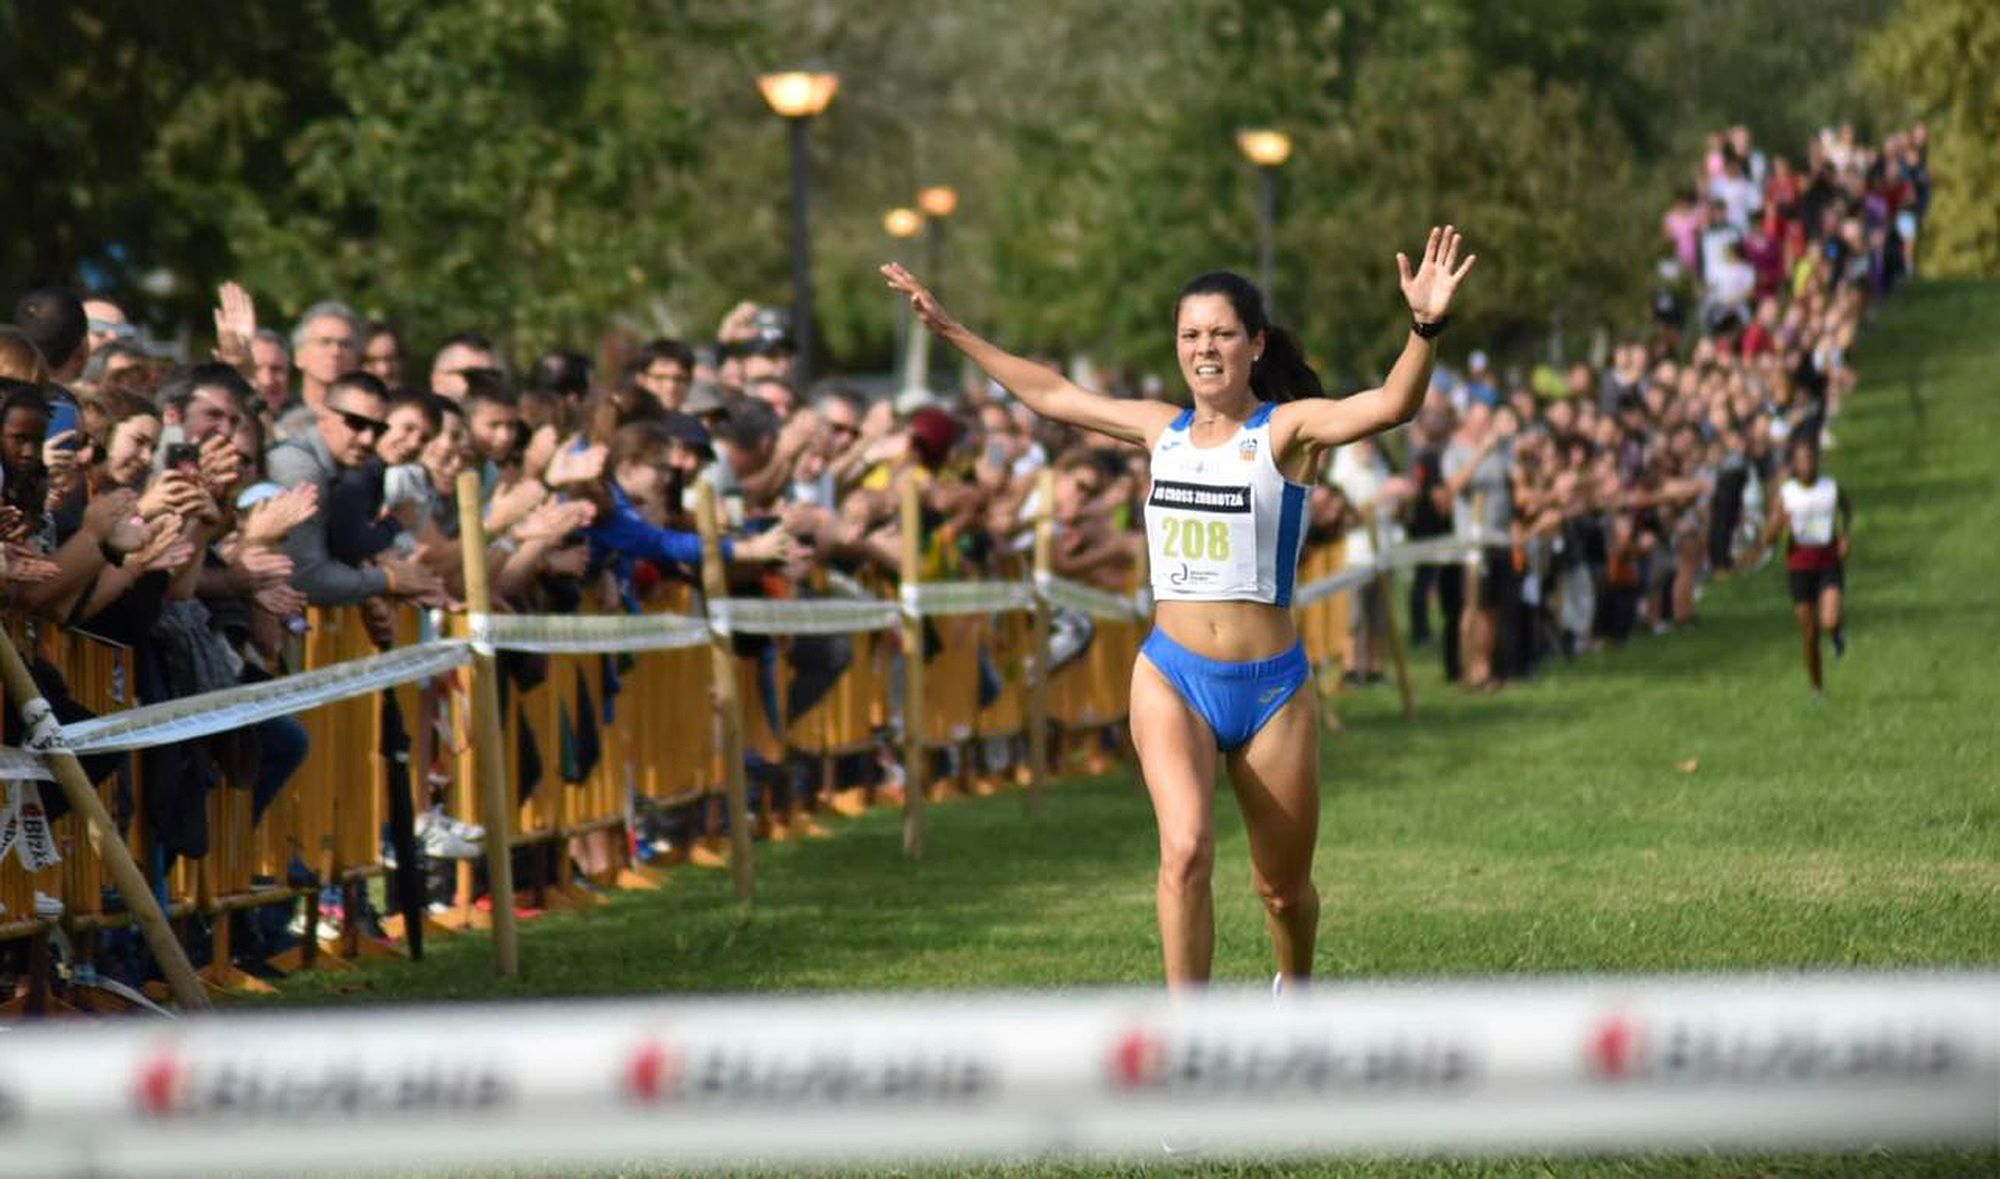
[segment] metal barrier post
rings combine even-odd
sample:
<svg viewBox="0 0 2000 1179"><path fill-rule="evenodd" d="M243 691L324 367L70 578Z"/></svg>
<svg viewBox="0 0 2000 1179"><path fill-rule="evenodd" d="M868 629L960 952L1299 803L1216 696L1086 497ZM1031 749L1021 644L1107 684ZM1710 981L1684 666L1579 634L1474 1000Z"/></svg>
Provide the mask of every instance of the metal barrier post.
<svg viewBox="0 0 2000 1179"><path fill-rule="evenodd" d="M492 932L494 936L498 971L503 978L518 978L520 971L510 835L511 784L500 716L497 661L490 644L475 640L470 670L474 753L486 847ZM456 486L468 607L476 623L491 616L492 604L487 575L485 534L478 472L466 469L459 474Z"/></svg>
<svg viewBox="0 0 2000 1179"><path fill-rule="evenodd" d="M709 643L721 721L727 813L730 826L731 867L736 897L747 906L754 898L754 868L745 769L743 717L731 637L712 630ZM697 519L702 548L702 583L708 610L712 618L716 603L728 597L728 585L721 557L716 498L712 484L705 482L700 485Z"/></svg>
<svg viewBox="0 0 2000 1179"><path fill-rule="evenodd" d="M184 1009L206 1011L210 1006L208 996L158 901L133 858L110 815L86 777L78 759L61 738L60 726L9 635L0 627L0 675L8 695L17 701L26 745L44 754L71 808L85 819L93 851L109 869L125 906L132 913L175 998Z"/></svg>

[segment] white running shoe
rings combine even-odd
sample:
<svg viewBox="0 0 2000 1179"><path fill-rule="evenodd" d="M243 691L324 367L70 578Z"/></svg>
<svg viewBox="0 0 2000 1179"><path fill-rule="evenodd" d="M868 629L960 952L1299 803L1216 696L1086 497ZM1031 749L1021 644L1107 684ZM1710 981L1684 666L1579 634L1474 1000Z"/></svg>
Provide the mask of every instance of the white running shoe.
<svg viewBox="0 0 2000 1179"><path fill-rule="evenodd" d="M428 857L444 859L476 859L485 853L485 833L483 827L454 819L439 810L427 810L416 818L415 833Z"/></svg>

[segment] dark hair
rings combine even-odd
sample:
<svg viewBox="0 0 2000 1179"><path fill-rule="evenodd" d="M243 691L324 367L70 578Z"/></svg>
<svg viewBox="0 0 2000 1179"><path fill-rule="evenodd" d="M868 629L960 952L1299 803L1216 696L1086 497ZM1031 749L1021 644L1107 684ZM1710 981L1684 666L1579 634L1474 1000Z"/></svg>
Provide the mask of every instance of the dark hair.
<svg viewBox="0 0 2000 1179"><path fill-rule="evenodd" d="M26 294L15 306L14 321L35 344L51 370L60 370L83 344L87 333L87 321L80 298L69 288L45 287Z"/></svg>
<svg viewBox="0 0 2000 1179"><path fill-rule="evenodd" d="M663 456L673 441L672 435L664 421L657 419L643 419L624 423L615 429L609 437L606 471L614 474L617 468L626 463L644 463L656 461Z"/></svg>
<svg viewBox="0 0 2000 1179"><path fill-rule="evenodd" d="M716 438L738 448L752 449L768 438L775 437L781 427L777 416L765 403L748 397L733 398L727 407L726 415L713 432Z"/></svg>
<svg viewBox="0 0 2000 1179"><path fill-rule="evenodd" d="M528 391L543 391L566 395L580 396L588 392L591 383L592 365L588 358L579 352L564 350L557 350L546 353L536 361L527 374L525 386Z"/></svg>
<svg viewBox="0 0 2000 1179"><path fill-rule="evenodd" d="M639 351L633 362L641 372L654 361L664 359L676 361L686 367L691 374L697 366L695 353L692 347L681 340L661 337L648 342Z"/></svg>
<svg viewBox="0 0 2000 1179"><path fill-rule="evenodd" d="M225 391L241 410L254 403L254 391L236 368L221 362L205 362L175 368L161 384L155 398L162 407L183 414L195 391L204 388L219 388Z"/></svg>
<svg viewBox="0 0 2000 1179"><path fill-rule="evenodd" d="M0 420L14 411L24 409L46 415L50 413L50 403L40 384L0 376Z"/></svg>
<svg viewBox="0 0 2000 1179"><path fill-rule="evenodd" d="M1220 295L1228 299L1249 336L1265 335L1264 351L1252 366L1251 390L1260 400L1279 402L1326 395L1319 375L1308 364L1293 333L1268 321L1263 295L1255 285L1234 272L1218 271L1200 275L1184 286L1173 304L1176 327L1182 303L1193 295Z"/></svg>
<svg viewBox="0 0 2000 1179"><path fill-rule="evenodd" d="M460 400L468 415L475 404L483 403L500 405L510 409L519 409L519 400L503 373L495 368L470 368L461 372L466 388Z"/></svg>
<svg viewBox="0 0 2000 1179"><path fill-rule="evenodd" d="M385 418L401 408L414 407L422 414L429 432L434 435L441 431L443 414L439 403L450 404L447 400L425 392L404 390L396 393L391 397L384 413Z"/></svg>
<svg viewBox="0 0 2000 1179"><path fill-rule="evenodd" d="M391 395L387 385L378 377L364 370L356 369L342 374L329 384L327 396L330 400L333 393L342 389L350 389L378 397L387 402Z"/></svg>
<svg viewBox="0 0 2000 1179"><path fill-rule="evenodd" d="M30 521L41 522L46 510L47 473L38 452L25 470L8 472L4 490L0 490L0 502L18 508ZM29 411L48 416L51 411L51 404L42 387L36 383L0 376L0 422L15 411Z"/></svg>
<svg viewBox="0 0 2000 1179"><path fill-rule="evenodd" d="M494 344L490 336L475 330L465 330L450 335L439 346L439 351L455 346L460 346L497 356Z"/></svg>

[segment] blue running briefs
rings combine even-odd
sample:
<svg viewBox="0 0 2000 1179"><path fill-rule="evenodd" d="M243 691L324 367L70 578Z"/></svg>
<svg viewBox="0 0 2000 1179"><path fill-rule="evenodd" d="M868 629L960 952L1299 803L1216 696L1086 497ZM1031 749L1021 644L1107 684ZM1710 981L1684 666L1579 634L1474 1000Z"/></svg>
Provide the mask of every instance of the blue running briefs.
<svg viewBox="0 0 2000 1179"><path fill-rule="evenodd" d="M1266 659L1244 662L1228 662L1211 659L1186 649L1155 626L1140 651L1157 668L1189 706L1208 723L1222 752L1230 753L1244 746L1290 699L1311 677L1311 667L1301 642L1288 651Z"/></svg>

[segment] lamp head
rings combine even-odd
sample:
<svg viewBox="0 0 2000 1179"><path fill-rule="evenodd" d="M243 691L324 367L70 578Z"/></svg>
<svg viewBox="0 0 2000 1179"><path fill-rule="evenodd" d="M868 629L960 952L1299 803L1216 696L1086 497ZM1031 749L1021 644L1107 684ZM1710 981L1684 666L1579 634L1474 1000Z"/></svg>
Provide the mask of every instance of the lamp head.
<svg viewBox="0 0 2000 1179"><path fill-rule="evenodd" d="M785 71L760 75L758 85L765 100L774 113L789 119L811 118L821 114L831 102L840 87L839 75L831 72Z"/></svg>
<svg viewBox="0 0 2000 1179"><path fill-rule="evenodd" d="M1239 149L1246 158L1260 167L1273 168L1280 167L1289 159L1293 147L1291 137L1285 132L1271 128L1251 128L1238 131L1236 136Z"/></svg>
<svg viewBox="0 0 2000 1179"><path fill-rule="evenodd" d="M933 185L921 189L918 195L918 204L923 213L933 218L943 219L952 216L958 203L958 195L954 189L947 185Z"/></svg>

